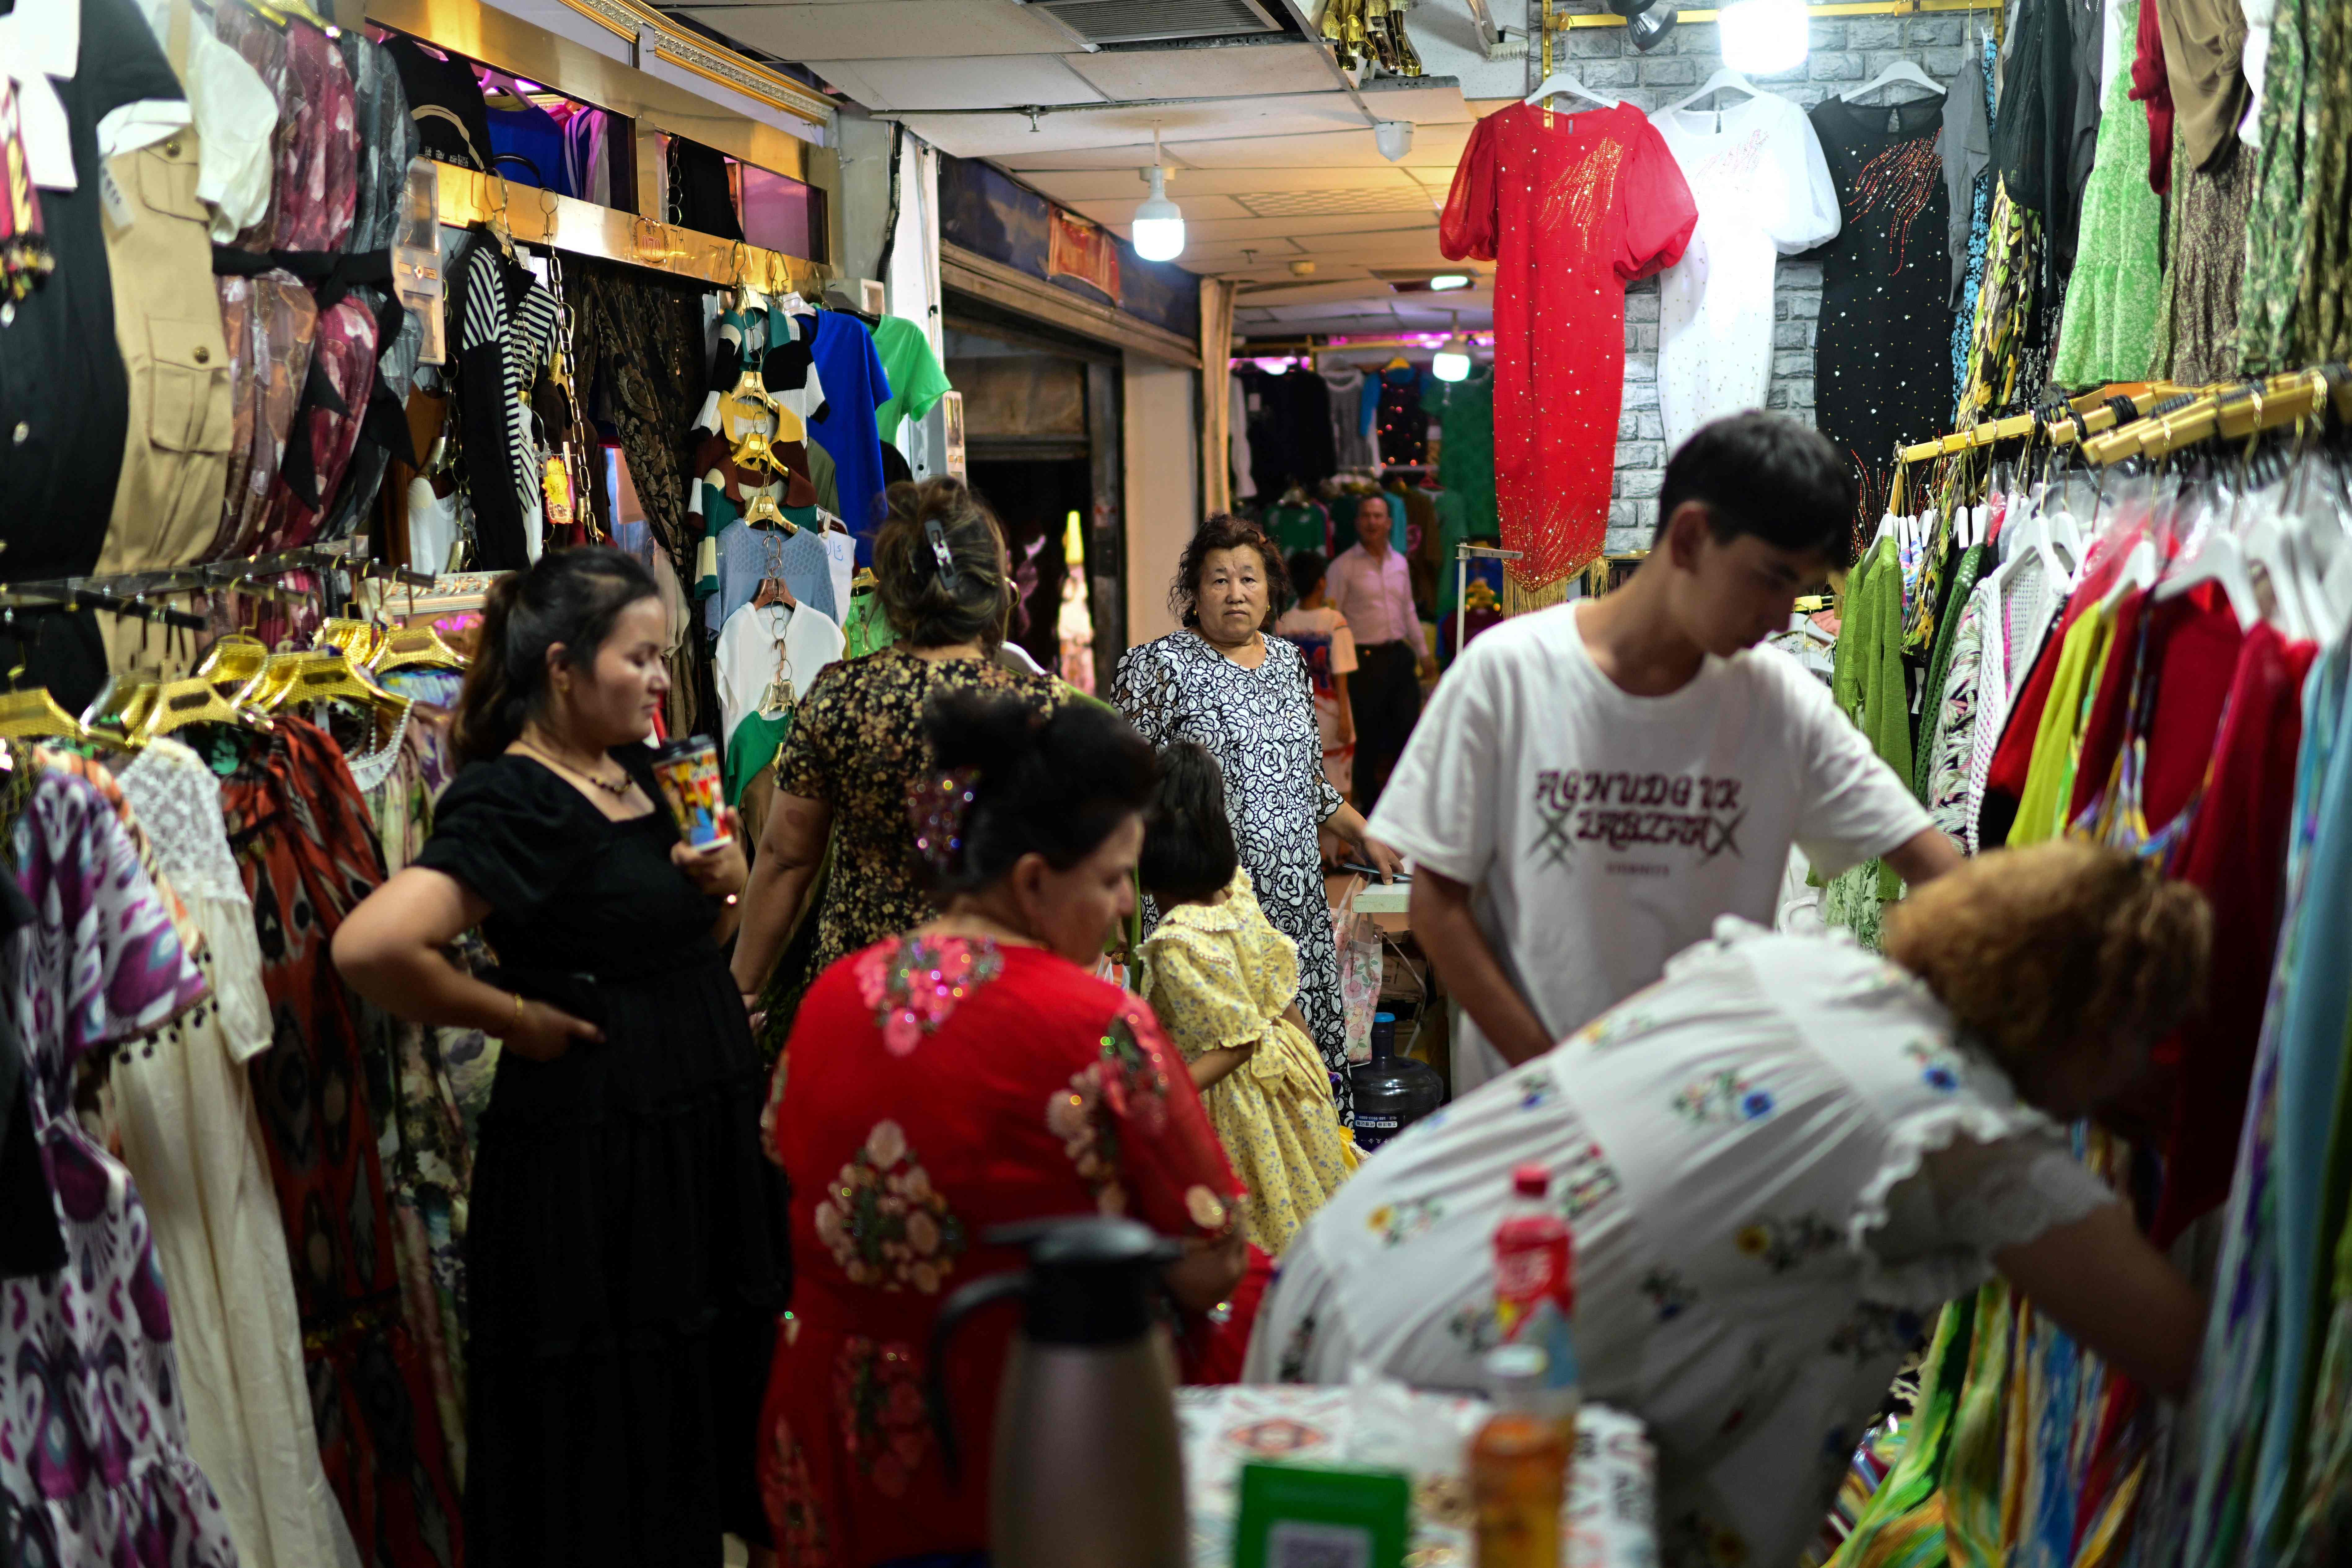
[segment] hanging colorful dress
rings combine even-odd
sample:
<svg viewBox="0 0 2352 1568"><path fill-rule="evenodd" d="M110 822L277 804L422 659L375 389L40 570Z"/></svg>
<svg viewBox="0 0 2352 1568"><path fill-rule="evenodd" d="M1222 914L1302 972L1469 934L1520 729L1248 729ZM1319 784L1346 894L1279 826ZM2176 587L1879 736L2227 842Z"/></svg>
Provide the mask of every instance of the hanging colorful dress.
<svg viewBox="0 0 2352 1568"><path fill-rule="evenodd" d="M294 1271L322 1458L369 1568L452 1568L464 1560L456 1487L428 1367L405 1317L380 1153L379 1125L390 1110L376 1103L365 1055L383 1037L334 971L328 948L343 918L383 880L375 831L341 751L321 730L285 713L265 737L230 737L248 748L222 788L231 847L253 903L276 1034L250 1068Z"/></svg>
<svg viewBox="0 0 2352 1568"><path fill-rule="evenodd" d="M1507 581L1533 603L1559 597L1568 578L1602 552L1609 521L1624 369L1624 286L1679 261L1697 223L1696 205L1671 151L1637 106L1624 104L1569 114L1517 104L1477 121L1459 163L1440 227L1444 255L1496 261L1495 420L1496 489L1504 543L1526 553L1507 570Z"/></svg>
<svg viewBox="0 0 2352 1568"><path fill-rule="evenodd" d="M12 936L0 929L1 997L25 1049L35 1133L69 1257L63 1269L0 1284L0 1559L13 1564L102 1565L106 1568L233 1568L238 1559L217 1500L189 1453L171 1317L147 1215L129 1171L84 1128L73 1106L77 1071L87 1058L145 1038L206 1000L205 985L116 810L88 780L35 763L33 752L16 748L7 784L9 871L33 918Z"/></svg>
<svg viewBox="0 0 2352 1568"><path fill-rule="evenodd" d="M131 832L202 937L197 954L212 999L114 1063L110 1078L124 1159L148 1194L160 1262L171 1292L192 1445L226 1511L244 1568L326 1568L360 1560L324 1470L302 1363L299 1310L247 1063L269 1047L273 1032L251 902L228 849L217 778L187 746L161 736L148 742L111 781L92 763L85 773L103 791L115 787L136 814Z"/></svg>

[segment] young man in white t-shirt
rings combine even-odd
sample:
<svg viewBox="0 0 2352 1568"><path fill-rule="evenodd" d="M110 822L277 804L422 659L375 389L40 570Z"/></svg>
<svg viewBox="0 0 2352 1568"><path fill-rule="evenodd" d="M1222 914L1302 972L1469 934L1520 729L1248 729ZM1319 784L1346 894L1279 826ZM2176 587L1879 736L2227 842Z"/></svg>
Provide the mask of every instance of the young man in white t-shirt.
<svg viewBox="0 0 2352 1568"><path fill-rule="evenodd" d="M1846 562L1855 492L1845 463L1816 430L1753 412L1706 425L1673 456L1665 474L1654 550L1627 584L1607 597L1513 618L1473 642L1440 685L1370 824L1370 834L1412 857L1412 929L1469 1017L1454 1056L1456 1095L1538 1054L1660 976L1666 962L1728 913L1769 925L1792 842L1825 877L1877 857L1915 884L1958 865L1959 853L1814 677L1781 652L1757 645L1787 626L1796 595Z"/></svg>

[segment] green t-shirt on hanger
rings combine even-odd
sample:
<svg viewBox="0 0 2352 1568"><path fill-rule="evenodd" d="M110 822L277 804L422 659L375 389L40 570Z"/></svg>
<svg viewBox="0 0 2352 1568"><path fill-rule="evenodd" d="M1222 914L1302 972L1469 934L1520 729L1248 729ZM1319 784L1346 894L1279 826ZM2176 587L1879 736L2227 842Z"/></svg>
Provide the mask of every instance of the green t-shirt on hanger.
<svg viewBox="0 0 2352 1568"><path fill-rule="evenodd" d="M891 396L876 411L877 427L882 440L896 445L901 417L920 421L952 386L933 353L927 332L919 323L898 316L883 316L872 331L875 348L887 377Z"/></svg>
<svg viewBox="0 0 2352 1568"><path fill-rule="evenodd" d="M1265 531L1286 559L1305 550L1321 553L1328 550L1328 515L1321 506L1309 503L1302 506L1275 506L1265 512Z"/></svg>

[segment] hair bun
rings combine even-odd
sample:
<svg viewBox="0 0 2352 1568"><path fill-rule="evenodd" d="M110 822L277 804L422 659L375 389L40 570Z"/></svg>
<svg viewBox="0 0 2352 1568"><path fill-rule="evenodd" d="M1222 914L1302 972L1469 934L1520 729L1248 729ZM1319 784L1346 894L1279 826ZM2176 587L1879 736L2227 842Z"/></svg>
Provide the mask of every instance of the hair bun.
<svg viewBox="0 0 2352 1568"><path fill-rule="evenodd" d="M970 768L977 770L986 781L1001 780L1037 752L1043 715L1028 701L1017 696L992 697L976 690L966 689L936 693L927 704L924 727L932 742L935 764L941 770Z"/></svg>

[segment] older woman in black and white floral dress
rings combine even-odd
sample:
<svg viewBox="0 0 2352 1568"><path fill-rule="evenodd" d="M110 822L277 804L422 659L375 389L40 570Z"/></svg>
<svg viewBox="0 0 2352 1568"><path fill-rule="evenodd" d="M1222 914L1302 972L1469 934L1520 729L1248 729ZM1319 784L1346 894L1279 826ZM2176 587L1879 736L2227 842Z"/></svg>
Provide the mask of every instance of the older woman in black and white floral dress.
<svg viewBox="0 0 2352 1568"><path fill-rule="evenodd" d="M1342 1121L1353 1125L1336 953L1323 879L1320 831L1352 845L1385 873L1397 864L1393 851L1365 837L1364 819L1326 782L1308 669L1293 644L1265 635L1282 568L1275 545L1249 522L1217 513L1202 524L1181 559L1170 602L1183 628L1128 651L1117 669L1113 698L1142 735L1157 748L1182 739L1199 742L1218 759L1225 776L1228 805L1242 860L1268 920L1298 945L1299 1007L1330 1072Z"/></svg>

